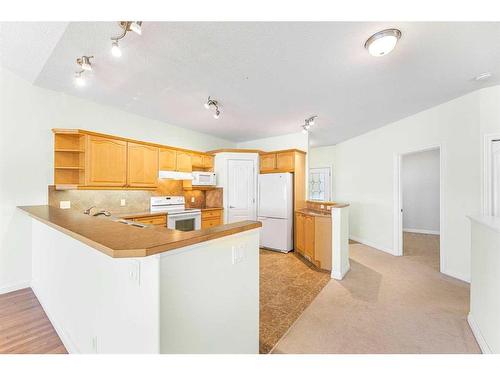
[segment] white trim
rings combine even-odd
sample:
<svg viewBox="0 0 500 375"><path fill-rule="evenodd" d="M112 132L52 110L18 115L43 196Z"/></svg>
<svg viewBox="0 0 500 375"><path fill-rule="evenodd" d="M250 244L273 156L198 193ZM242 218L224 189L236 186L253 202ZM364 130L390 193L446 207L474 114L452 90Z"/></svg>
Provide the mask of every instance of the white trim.
<svg viewBox="0 0 500 375"><path fill-rule="evenodd" d="M483 354L492 354L492 350L491 349L488 345L477 324L471 312L470 311L467 317L467 321L478 344Z"/></svg>
<svg viewBox="0 0 500 375"><path fill-rule="evenodd" d="M385 246L365 239L352 235L350 235L350 239L352 240L360 243L373 248L377 250L383 251L390 254L391 255L397 256L391 248Z"/></svg>
<svg viewBox="0 0 500 375"><path fill-rule="evenodd" d="M440 231L429 230L423 229L407 228L403 228L403 232L416 233L422 234L426 234L439 235L440 233Z"/></svg>
<svg viewBox="0 0 500 375"><path fill-rule="evenodd" d="M70 338L68 334L63 330L62 326L58 324L54 317L44 304L43 299L40 293L35 285L37 283L32 282L31 288L33 291L44 311L55 330L69 354L76 354L80 353L76 346Z"/></svg>
<svg viewBox="0 0 500 375"><path fill-rule="evenodd" d="M5 285L0 287L0 295L3 294L19 290L24 289L30 287L30 281L21 281L23 282L14 283Z"/></svg>
<svg viewBox="0 0 500 375"><path fill-rule="evenodd" d="M446 256L445 258L446 249L443 245L443 239L444 237L443 228L445 228L444 203L444 173L445 167L444 160L445 148L443 144L434 144L414 149L406 150L406 151L394 154L393 162L394 172L394 188L393 192L394 196L393 245L395 255L402 256L403 254L403 235L402 204L401 168L401 162L402 156L419 152L435 150L439 150L440 175L439 179L440 199L440 272L449 275L446 269Z"/></svg>
<svg viewBox="0 0 500 375"><path fill-rule="evenodd" d="M483 167L482 190L483 194L482 201L482 214L488 216L492 215L493 211L491 196L492 194L491 188L492 182L492 154L491 145L494 140L500 139L500 133L493 133L484 135L483 142Z"/></svg>

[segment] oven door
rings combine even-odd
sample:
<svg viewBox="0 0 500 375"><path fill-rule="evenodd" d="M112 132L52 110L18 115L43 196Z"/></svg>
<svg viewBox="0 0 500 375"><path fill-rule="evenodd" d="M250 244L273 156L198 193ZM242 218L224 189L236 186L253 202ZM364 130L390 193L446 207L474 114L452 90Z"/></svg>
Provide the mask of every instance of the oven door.
<svg viewBox="0 0 500 375"><path fill-rule="evenodd" d="M199 213L195 214L190 213L188 214L176 214L168 215L167 228L172 229L183 231L188 231L197 230L201 229L201 216Z"/></svg>

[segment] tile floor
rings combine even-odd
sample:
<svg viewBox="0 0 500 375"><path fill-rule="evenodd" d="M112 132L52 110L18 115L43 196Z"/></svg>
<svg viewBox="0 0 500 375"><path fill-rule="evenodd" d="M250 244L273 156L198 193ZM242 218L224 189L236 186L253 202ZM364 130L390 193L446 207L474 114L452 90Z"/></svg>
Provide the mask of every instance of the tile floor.
<svg viewBox="0 0 500 375"><path fill-rule="evenodd" d="M287 254L261 249L260 254L260 353L268 353L294 322L330 280L330 273L318 271L292 253Z"/></svg>

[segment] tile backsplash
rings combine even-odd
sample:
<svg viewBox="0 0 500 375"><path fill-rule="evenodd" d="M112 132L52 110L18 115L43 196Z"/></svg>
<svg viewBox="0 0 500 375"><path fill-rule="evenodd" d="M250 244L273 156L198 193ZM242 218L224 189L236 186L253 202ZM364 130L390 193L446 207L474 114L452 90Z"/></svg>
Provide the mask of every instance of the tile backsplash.
<svg viewBox="0 0 500 375"><path fill-rule="evenodd" d="M60 201L70 201L71 209L83 212L86 209L94 205L98 210L103 209L107 210L114 214L132 213L149 211L150 207L150 197L160 195L184 195L186 199L186 207L194 208L217 207L222 207L222 188L206 191L197 190L185 191L182 190L182 182L179 186L179 181L174 181L170 182L166 181L162 185L158 190L154 191L132 190L55 190L54 186L48 186L48 202L50 206L60 207ZM125 205L121 206L121 200L125 200ZM191 202L191 198L194 198L194 202Z"/></svg>

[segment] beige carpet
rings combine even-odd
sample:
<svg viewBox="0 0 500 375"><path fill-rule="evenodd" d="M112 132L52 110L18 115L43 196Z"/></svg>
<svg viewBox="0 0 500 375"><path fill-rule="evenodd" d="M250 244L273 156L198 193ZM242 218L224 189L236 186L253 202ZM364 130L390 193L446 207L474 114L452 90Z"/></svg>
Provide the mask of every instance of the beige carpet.
<svg viewBox="0 0 500 375"><path fill-rule="evenodd" d="M350 244L351 270L342 281L331 280L275 347L272 353L480 353L479 348L466 321L469 304L469 284L438 273L439 252L421 248L436 243L436 239L418 235L405 237L405 257L395 257L361 244Z"/></svg>

